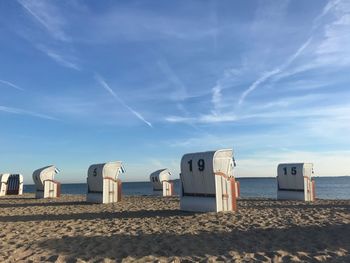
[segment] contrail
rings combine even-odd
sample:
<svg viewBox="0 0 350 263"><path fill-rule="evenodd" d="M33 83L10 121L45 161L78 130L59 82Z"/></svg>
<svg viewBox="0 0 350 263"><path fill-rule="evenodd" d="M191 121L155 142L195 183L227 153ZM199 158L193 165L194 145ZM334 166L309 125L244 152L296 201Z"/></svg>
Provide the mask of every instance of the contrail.
<svg viewBox="0 0 350 263"><path fill-rule="evenodd" d="M296 58L300 56L300 55L306 47L310 44L312 37L310 37L307 41L303 43L293 55L291 56L280 66L271 71L265 73L246 89L242 94L239 100L238 104L240 105L244 102L245 98L261 84L273 76L281 72L291 64Z"/></svg>
<svg viewBox="0 0 350 263"><path fill-rule="evenodd" d="M95 78L104 89L106 90L119 102L134 115L143 122L148 125L148 126L153 128L152 124L148 121L138 112L133 109L124 102L110 87L105 81L102 77L97 74L95 74Z"/></svg>
<svg viewBox="0 0 350 263"><path fill-rule="evenodd" d="M55 51L53 51L47 48L42 45L37 45L37 48L41 51L45 53L48 57L52 59L56 62L62 66L79 71L81 71L81 67L76 64L70 61L64 56Z"/></svg>
<svg viewBox="0 0 350 263"><path fill-rule="evenodd" d="M18 3L42 26L55 38L61 41L70 42L70 39L66 35L62 28L62 24L65 22L62 17L58 13L53 11L53 6L50 6L47 1L36 1L18 0Z"/></svg>
<svg viewBox="0 0 350 263"><path fill-rule="evenodd" d="M34 112L29 111L22 109L9 107L0 105L0 111L9 113L14 114L23 115L27 115L44 119L53 120L59 120L51 116Z"/></svg>
<svg viewBox="0 0 350 263"><path fill-rule="evenodd" d="M160 69L168 79L176 88L175 92L174 92L170 94L173 99L177 101L182 101L188 96L187 94L187 90L185 86L178 76L170 66L168 62L164 59L159 59L157 63Z"/></svg>
<svg viewBox="0 0 350 263"><path fill-rule="evenodd" d="M8 81L2 80L0 78L0 83L2 83L15 89L22 91L23 91L25 90L12 83Z"/></svg>

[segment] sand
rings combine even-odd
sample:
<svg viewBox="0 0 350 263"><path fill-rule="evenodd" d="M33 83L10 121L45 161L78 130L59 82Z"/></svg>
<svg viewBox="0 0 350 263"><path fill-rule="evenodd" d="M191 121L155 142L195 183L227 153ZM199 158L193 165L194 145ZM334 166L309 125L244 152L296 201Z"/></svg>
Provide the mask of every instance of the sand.
<svg viewBox="0 0 350 263"><path fill-rule="evenodd" d="M54 200L36 200L30 193L19 197L0 197L0 262L135 262L300 262L350 262L350 200L319 200L312 204L295 201L279 201L264 199L244 199L238 201L239 211L235 213L192 213L179 211L179 197L166 198L158 197L124 197L122 202L117 204L86 204L84 196L74 195L66 195Z"/></svg>

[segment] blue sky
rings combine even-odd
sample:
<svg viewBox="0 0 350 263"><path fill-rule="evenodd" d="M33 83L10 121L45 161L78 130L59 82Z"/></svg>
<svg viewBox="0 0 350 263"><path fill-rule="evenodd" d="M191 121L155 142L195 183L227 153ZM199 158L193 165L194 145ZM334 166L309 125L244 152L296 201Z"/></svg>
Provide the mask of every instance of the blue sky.
<svg viewBox="0 0 350 263"><path fill-rule="evenodd" d="M313 0L305 1L256 1L50 1L0 1L0 118L1 172L19 172L25 175L25 183L32 183L31 174L36 168L54 163L61 169L60 180L64 182L85 182L89 164L115 160L123 160L128 173L121 178L125 181L147 180L150 172L167 166L177 178L182 155L189 152L233 147L237 163L236 176L275 176L277 164L281 162L305 161L314 163L316 175L350 175L350 89L350 2Z"/></svg>

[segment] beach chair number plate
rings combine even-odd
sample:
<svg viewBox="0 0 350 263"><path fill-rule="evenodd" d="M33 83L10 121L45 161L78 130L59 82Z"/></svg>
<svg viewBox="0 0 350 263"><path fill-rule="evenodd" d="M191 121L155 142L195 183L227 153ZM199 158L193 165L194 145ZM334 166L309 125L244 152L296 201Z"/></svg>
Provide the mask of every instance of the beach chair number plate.
<svg viewBox="0 0 350 263"><path fill-rule="evenodd" d="M198 169L200 171L204 171L205 167L205 161L203 159L199 159L197 163ZM191 160L188 161L189 167L189 171L192 172L193 170L193 163L192 165L193 161Z"/></svg>
<svg viewBox="0 0 350 263"><path fill-rule="evenodd" d="M291 167L291 173L292 175L296 175L297 173L297 168L295 167ZM283 168L284 174L285 175L287 175L287 167L285 167Z"/></svg>

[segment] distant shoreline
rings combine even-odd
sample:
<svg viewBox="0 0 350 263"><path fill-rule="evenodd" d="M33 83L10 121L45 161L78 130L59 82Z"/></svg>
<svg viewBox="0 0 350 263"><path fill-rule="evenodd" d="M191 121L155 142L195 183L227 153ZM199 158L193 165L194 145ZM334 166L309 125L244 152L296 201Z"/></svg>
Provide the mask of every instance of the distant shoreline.
<svg viewBox="0 0 350 263"><path fill-rule="evenodd" d="M274 179L277 177L235 177L235 179L243 180L258 179ZM313 176L313 178L339 178L350 177L350 175L346 175L342 176ZM147 183L150 181L123 181L123 183ZM65 182L61 184L86 184L86 182L82 182L78 183L79 182L71 183ZM27 186L33 185L35 184L23 184ZM181 179L175 179L172 181L178 181Z"/></svg>

